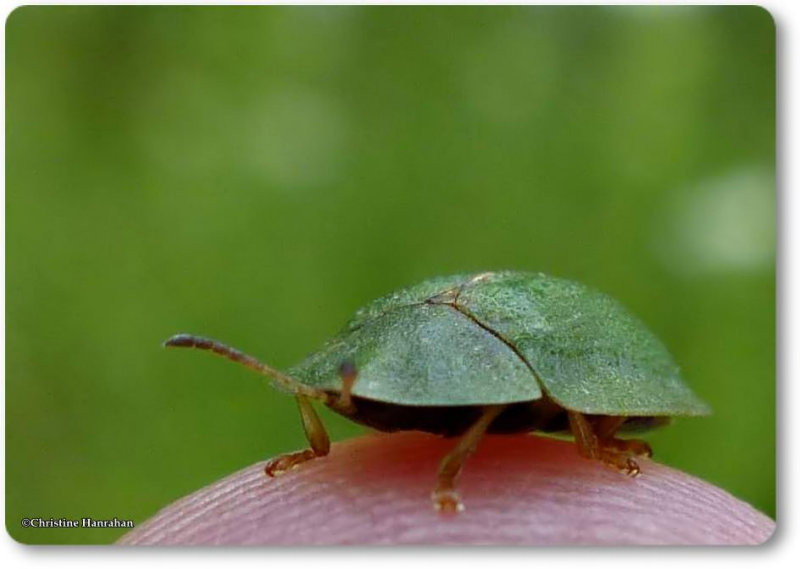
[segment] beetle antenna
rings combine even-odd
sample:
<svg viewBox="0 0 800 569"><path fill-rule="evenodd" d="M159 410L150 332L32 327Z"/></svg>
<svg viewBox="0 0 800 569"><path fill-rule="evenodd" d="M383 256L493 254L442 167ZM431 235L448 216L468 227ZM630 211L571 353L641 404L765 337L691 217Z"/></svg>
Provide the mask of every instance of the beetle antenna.
<svg viewBox="0 0 800 569"><path fill-rule="evenodd" d="M236 362L267 376L283 387L296 394L327 401L329 397L326 393L306 386L301 383L253 357L218 341L208 338L187 334L178 334L169 338L162 344L166 347L172 347L193 348L210 351Z"/></svg>

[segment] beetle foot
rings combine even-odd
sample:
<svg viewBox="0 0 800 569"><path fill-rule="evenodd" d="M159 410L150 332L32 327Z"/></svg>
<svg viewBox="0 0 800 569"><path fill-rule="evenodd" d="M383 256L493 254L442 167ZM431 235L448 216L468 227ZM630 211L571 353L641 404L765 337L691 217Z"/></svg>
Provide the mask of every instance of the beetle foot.
<svg viewBox="0 0 800 569"><path fill-rule="evenodd" d="M311 449L304 450L279 456L272 459L267 462L264 469L266 475L270 477L276 477L282 475L291 470L297 467L301 464L317 457L317 454Z"/></svg>
<svg viewBox="0 0 800 569"><path fill-rule="evenodd" d="M632 458L627 458L624 473L629 476L633 478L637 477L641 472L640 468L637 461Z"/></svg>
<svg viewBox="0 0 800 569"><path fill-rule="evenodd" d="M622 453L613 449L603 449L600 454L600 460L605 464L624 474L633 478L637 477L641 472L640 466L636 460L627 453Z"/></svg>
<svg viewBox="0 0 800 569"><path fill-rule="evenodd" d="M452 514L464 511L465 508L461 500L457 491L452 489L438 489L433 492L432 497L434 504L434 508L438 511L447 514Z"/></svg>
<svg viewBox="0 0 800 569"><path fill-rule="evenodd" d="M652 457L652 450L647 442L636 439L618 439L613 436L615 431L623 422L625 418L608 416L601 418L593 424L583 414L568 410L568 417L571 429L581 456L592 459L598 459L607 465L629 476L634 477L638 476L641 470L637 461L634 457Z"/></svg>

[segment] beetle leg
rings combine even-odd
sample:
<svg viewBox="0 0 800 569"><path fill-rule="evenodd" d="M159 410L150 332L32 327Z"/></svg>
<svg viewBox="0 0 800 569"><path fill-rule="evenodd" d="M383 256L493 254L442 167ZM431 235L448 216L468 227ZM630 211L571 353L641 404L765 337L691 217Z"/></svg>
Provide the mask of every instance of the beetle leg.
<svg viewBox="0 0 800 569"><path fill-rule="evenodd" d="M611 438L602 442L603 445L613 448L621 452L634 455L638 457L644 457L648 458L652 457L652 450L650 446L646 441L638 439L625 439Z"/></svg>
<svg viewBox="0 0 800 569"><path fill-rule="evenodd" d="M311 448L282 455L269 460L265 466L265 473L271 477L278 476L303 463L315 458L325 456L330 452L330 441L323 424L308 399L301 395L296 396L304 430Z"/></svg>
<svg viewBox="0 0 800 569"><path fill-rule="evenodd" d="M438 473L436 487L432 494L434 506L437 510L445 512L455 512L462 511L464 507L455 488L455 482L461 471L466 460L475 450L479 442L492 422L506 406L503 405L485 406L480 417L466 432L452 451L445 456L441 462Z"/></svg>
<svg viewBox="0 0 800 569"><path fill-rule="evenodd" d="M346 360L339 366L339 373L341 380L341 389L337 398L332 402L332 406L338 411L346 415L354 415L357 409L352 401L352 389L357 377L357 370L354 363L350 360Z"/></svg>
<svg viewBox="0 0 800 569"><path fill-rule="evenodd" d="M614 436L618 430L627 419L627 417L619 416L600 416L593 424L593 429L595 433L600 441L601 446L610 447L622 452L648 458L652 456L652 450L649 444L645 441L638 439L619 439Z"/></svg>
<svg viewBox="0 0 800 569"><path fill-rule="evenodd" d="M596 418L592 424L592 429L600 441L612 438L617 431L628 417L620 416L603 415Z"/></svg>
<svg viewBox="0 0 800 569"><path fill-rule="evenodd" d="M593 430L591 425L584 415L578 412L568 411L568 417L570 428L577 444L579 454L586 458L595 459L599 458L599 441Z"/></svg>
<svg viewBox="0 0 800 569"><path fill-rule="evenodd" d="M601 419L598 425L592 425L585 415L578 412L568 411L569 423L580 454L586 458L597 459L607 465L633 477L637 476L640 472L640 468L637 462L631 455L638 454L635 450L644 450L640 445L645 445L649 449L648 445L642 441L630 441L613 438L613 434L624 421L619 421L615 418L607 419ZM602 437L598 436L598 431L602 432Z"/></svg>

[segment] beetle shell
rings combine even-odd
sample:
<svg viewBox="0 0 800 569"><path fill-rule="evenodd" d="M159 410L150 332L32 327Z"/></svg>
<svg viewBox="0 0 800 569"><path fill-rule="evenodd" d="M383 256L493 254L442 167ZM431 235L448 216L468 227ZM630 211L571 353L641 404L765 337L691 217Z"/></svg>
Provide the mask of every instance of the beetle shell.
<svg viewBox="0 0 800 569"><path fill-rule="evenodd" d="M611 297L575 282L538 273L497 272L432 279L374 301L357 312L342 332L288 372L301 383L330 392L338 392L342 383L338 372L342 362L353 362L359 374L352 391L353 397L402 406L463 406L526 402L546 398L567 409L589 414L651 417L707 414L710 410L682 381L679 369L665 347L644 325Z"/></svg>

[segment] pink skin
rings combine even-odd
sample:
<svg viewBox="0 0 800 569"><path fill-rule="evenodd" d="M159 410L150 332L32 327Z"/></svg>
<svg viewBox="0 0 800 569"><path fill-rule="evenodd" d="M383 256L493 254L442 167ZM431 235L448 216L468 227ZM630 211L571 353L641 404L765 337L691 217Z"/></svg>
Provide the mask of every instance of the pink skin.
<svg viewBox="0 0 800 569"><path fill-rule="evenodd" d="M488 436L467 463L457 485L467 510L459 514L445 515L434 511L430 498L439 461L455 441L409 432L366 436L333 445L330 455L304 464L273 480L263 474L264 463L257 463L173 503L121 538L119 544L295 544L610 544L758 544L767 541L776 527L772 520L718 487L650 460L640 458L641 476L630 479L598 462L578 457L574 443L532 436Z"/></svg>

